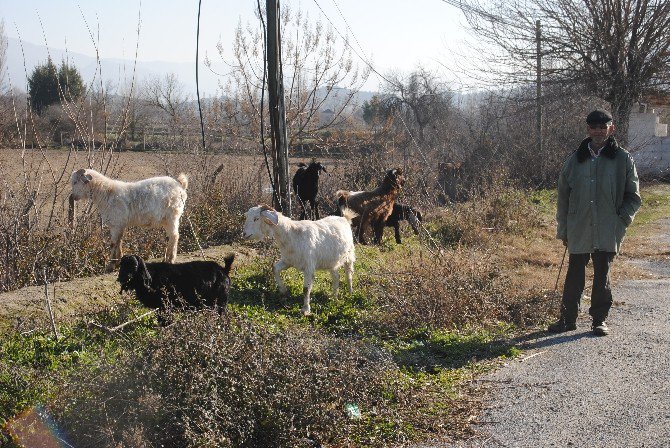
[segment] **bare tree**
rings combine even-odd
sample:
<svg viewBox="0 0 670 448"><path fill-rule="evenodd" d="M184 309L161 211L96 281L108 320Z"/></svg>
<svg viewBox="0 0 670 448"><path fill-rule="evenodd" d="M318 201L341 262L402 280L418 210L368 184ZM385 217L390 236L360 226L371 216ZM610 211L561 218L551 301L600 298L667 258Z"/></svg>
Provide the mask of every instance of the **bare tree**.
<svg viewBox="0 0 670 448"><path fill-rule="evenodd" d="M7 55L8 39L5 30L4 24L4 20L0 20L0 93L4 93L6 86L5 87L6 79L7 59Z"/></svg>
<svg viewBox="0 0 670 448"><path fill-rule="evenodd" d="M439 131L445 128L449 115L453 113L455 109L452 103L454 94L440 78L426 69L419 67L405 78L400 75L390 75L389 80L384 86L385 98L383 102L387 110L402 114L401 124L408 133L412 129L416 129L417 140L418 144L431 143L437 143L436 139L429 138L441 133ZM431 133L427 133L426 129L431 129Z"/></svg>
<svg viewBox="0 0 670 448"><path fill-rule="evenodd" d="M168 74L163 78L153 77L146 82L144 98L148 104L160 112L158 119L160 124L167 132L170 145L186 144L186 132L194 117L192 108L190 102L190 97L184 93L184 87L179 81L175 74ZM177 137L181 138L181 142L173 141Z"/></svg>
<svg viewBox="0 0 670 448"><path fill-rule="evenodd" d="M367 79L370 70L360 68L355 64L351 49L347 44L346 37L340 36L333 28L318 21L314 21L300 10L294 12L289 8L284 8L281 14L282 44L282 67L286 97L286 110L289 145L295 144L297 140L308 135L317 139L319 131L332 127L346 125L351 114L358 109L353 103L353 98ZM262 28L239 24L237 29L231 58L224 57L223 45L219 45L220 58L231 66L231 76L225 87L225 93L229 101L236 100L236 106L227 108L240 124L252 125L251 134L257 140L259 119L261 112L259 107L264 85L264 43ZM264 22L265 18L257 11L257 17ZM329 114L321 114L325 109L331 109Z"/></svg>
<svg viewBox="0 0 670 448"><path fill-rule="evenodd" d="M0 142L7 140L12 132L12 126L13 124L12 101L10 89L7 83L7 52L8 40L4 26L4 20L0 20Z"/></svg>
<svg viewBox="0 0 670 448"><path fill-rule="evenodd" d="M626 139L630 112L634 101L639 100L645 95L668 92L670 85L670 3L666 0L472 0L442 0L462 9L471 27L484 42L482 54L486 55L486 73L493 84L510 83L528 84L535 81L536 35L537 20L541 25L541 34L544 82L548 85L563 84L562 93L570 86L579 94L592 95L609 102L621 136Z"/></svg>

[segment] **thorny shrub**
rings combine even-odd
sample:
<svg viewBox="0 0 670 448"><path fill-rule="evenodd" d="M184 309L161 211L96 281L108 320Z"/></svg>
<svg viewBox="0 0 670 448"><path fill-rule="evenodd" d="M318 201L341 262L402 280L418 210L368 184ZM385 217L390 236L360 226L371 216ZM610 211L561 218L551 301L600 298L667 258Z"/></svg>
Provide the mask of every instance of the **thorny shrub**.
<svg viewBox="0 0 670 448"><path fill-rule="evenodd" d="M487 192L465 203L453 204L449 207L439 209L434 216L433 223L429 227L433 234L442 245L453 248L462 245L475 246L484 244L491 239L491 235L497 233L503 233L520 235L543 224L540 212L530 201L527 193L507 186L503 184L498 184Z"/></svg>
<svg viewBox="0 0 670 448"><path fill-rule="evenodd" d="M231 315L222 317L208 312L185 314L179 322L163 330L147 349L79 378L55 408L69 441L79 447L204 446L290 447L332 445L344 445L360 436L362 427L378 420L396 427L393 403L401 399L400 386L392 377L397 368L386 352L360 342L330 337L313 330L289 326L281 328L264 327L243 318ZM406 435L396 431L387 433L374 444L400 442ZM362 414L362 419L347 410L347 405L356 405ZM358 440L367 445L373 441Z"/></svg>
<svg viewBox="0 0 670 448"><path fill-rule="evenodd" d="M69 189L67 185L58 198L63 204L51 218L48 226L32 215L41 216L34 201L19 192L8 190L0 197L0 292L17 289L29 285L42 284L45 273L49 282L99 274L103 272L109 252L109 230L102 227L97 211L85 201L77 202L74 227L68 226L66 199ZM260 190L255 177L213 175L210 170L206 173L194 170L197 174L190 178L187 205L180 224L179 252L198 250L198 245L205 247L216 244L229 243L239 235L244 211L260 199ZM123 242L124 253L136 253L146 259L163 257L167 240L164 230L133 227L126 231ZM172 172L183 171L176 168ZM33 203L32 208L25 205Z"/></svg>
<svg viewBox="0 0 670 448"><path fill-rule="evenodd" d="M542 320L551 308L540 291L515 291L511 286L509 280L492 261L482 251L474 258L468 249L459 248L436 259L431 257L413 258L411 268L403 264L387 264L382 278L369 279L364 276L359 280L370 293L376 297L376 312L371 313L367 323L372 333L385 337L405 337L419 331L428 331L444 328L456 329L471 326L481 327L502 321L523 324ZM525 307L529 301L534 304Z"/></svg>

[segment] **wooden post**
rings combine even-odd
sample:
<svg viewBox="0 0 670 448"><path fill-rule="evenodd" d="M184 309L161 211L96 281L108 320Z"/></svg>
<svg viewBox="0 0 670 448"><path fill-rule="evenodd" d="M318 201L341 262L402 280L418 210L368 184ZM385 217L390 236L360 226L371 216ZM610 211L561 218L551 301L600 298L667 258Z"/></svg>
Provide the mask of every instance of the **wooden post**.
<svg viewBox="0 0 670 448"><path fill-rule="evenodd" d="M537 144L537 153L538 155L542 154L542 87L541 89L542 81L542 66L541 43L541 24L540 20L536 20L536 56L537 64L536 71L537 69L536 91L537 113L536 122Z"/></svg>
<svg viewBox="0 0 670 448"><path fill-rule="evenodd" d="M291 217L291 199L289 187L288 148L284 99L283 76L281 68L281 40L279 6L279 0L266 0L267 20L267 37L268 99L273 151L273 179L277 193L274 197L274 206L286 216Z"/></svg>

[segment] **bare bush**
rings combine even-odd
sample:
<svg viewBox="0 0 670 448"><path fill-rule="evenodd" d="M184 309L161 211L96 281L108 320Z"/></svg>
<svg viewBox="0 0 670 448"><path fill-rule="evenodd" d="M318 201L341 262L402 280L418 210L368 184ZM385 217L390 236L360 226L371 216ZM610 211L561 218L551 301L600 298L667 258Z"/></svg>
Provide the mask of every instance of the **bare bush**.
<svg viewBox="0 0 670 448"><path fill-rule="evenodd" d="M349 440L367 418L393 418L384 396L399 396L398 386L392 379L391 371L396 367L387 353L355 341L339 340L311 331L290 327L271 330L237 317L226 320L207 312L190 315L165 331L142 352L80 378L68 391L69 398L59 404L60 420L71 442L81 447L192 446L216 442L216 446L293 447L329 445ZM347 412L347 404L356 405L366 418L359 420ZM378 441L372 444L381 445L394 440Z"/></svg>

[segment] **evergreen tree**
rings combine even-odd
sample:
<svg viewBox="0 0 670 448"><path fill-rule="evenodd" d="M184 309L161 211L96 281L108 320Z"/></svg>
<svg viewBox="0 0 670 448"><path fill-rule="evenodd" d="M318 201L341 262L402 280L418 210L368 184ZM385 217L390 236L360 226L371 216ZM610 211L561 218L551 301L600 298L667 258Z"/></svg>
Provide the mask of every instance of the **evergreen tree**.
<svg viewBox="0 0 670 448"><path fill-rule="evenodd" d="M74 66L69 66L63 61L58 72L58 78L64 97L66 101L73 101L81 97L85 93L85 89L83 81L78 71Z"/></svg>
<svg viewBox="0 0 670 448"><path fill-rule="evenodd" d="M62 98L66 101L74 101L83 95L85 91L83 81L76 67L70 66L63 61L59 69L57 69L50 57L45 64L37 66L28 80L29 88L29 94L33 110L39 115L48 105L58 103Z"/></svg>

